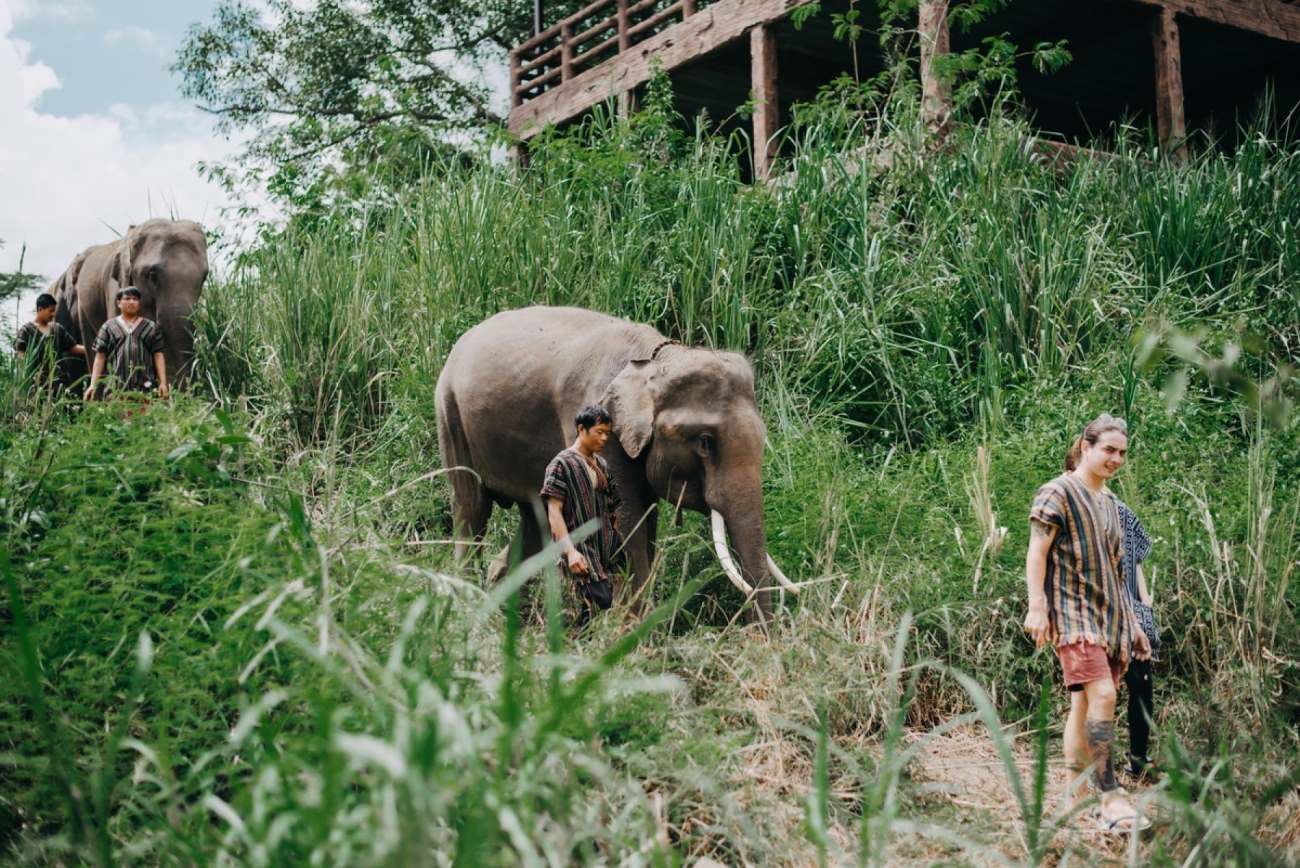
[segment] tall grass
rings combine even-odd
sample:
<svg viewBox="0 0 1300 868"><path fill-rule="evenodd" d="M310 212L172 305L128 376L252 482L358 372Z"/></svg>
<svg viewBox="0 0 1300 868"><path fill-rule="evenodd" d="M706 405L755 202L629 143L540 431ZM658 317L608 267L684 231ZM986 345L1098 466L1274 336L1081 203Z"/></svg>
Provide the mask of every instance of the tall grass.
<svg viewBox="0 0 1300 868"><path fill-rule="evenodd" d="M1297 152L1258 135L1238 152L1167 165L1130 136L1113 142L1116 157L1057 172L1025 145L1026 127L1003 117L963 129L944 152L920 150L906 105L888 107L869 125L827 110L792 142L785 181L761 188L742 184L736 142L682 136L655 104L631 123L600 117L576 137L543 141L526 170L488 163L439 167L414 187L286 227L204 295L197 372L212 397L126 415L121 405L94 406L75 418L54 407L0 427L0 516L9 565L0 716L3 842L27 862L688 863L699 856L755 864L969 860L1031 864L1112 857L1201 864L1263 862L1297 844L1288 827L1300 642L1296 621L1300 427L1250 415L1221 380L1205 381L1176 354L1142 367L1145 322L1196 329L1208 352L1239 346L1241 376L1261 380L1295 352ZM770 443L763 474L772 553L810 585L766 636L732 623L738 601L717 570L699 517L661 518L653 616L637 624L616 611L576 638L563 631L561 590L537 560L490 589L446 556L449 520L437 468L433 387L444 356L462 331L498 310L533 303L580 304L652 324L679 340L744 350L755 362ZM1053 800L1049 743L1065 699L1043 688L1053 661L1029 651L1022 636L1024 512L1038 484L1059 472L1064 445L1089 415L1122 407L1133 428L1131 461L1116 485L1158 540L1150 576L1166 634L1156 707L1169 784L1148 797L1163 819L1152 837L1101 850ZM1007 805L994 816L963 814L918 772L927 750L975 730ZM1170 406L1166 375L1182 373L1181 403ZM507 543L508 520L490 528L489 549Z"/></svg>
<svg viewBox="0 0 1300 868"><path fill-rule="evenodd" d="M527 172L487 163L432 171L418 188L270 240L214 297L205 314L202 368L221 394L243 394L273 402L301 442L317 441L336 419L350 435L375 427L397 393L427 398L442 357L464 329L497 310L533 303L584 305L652 323L678 339L744 350L810 400L864 426L876 438L919 444L947 436L974 422L983 406L1005 412L1018 384L1046 380L1121 351L1149 318L1197 325L1225 337L1241 327L1267 341L1247 362L1259 373L1295 350L1295 222L1300 155L1259 135L1231 156L1206 152L1182 166L1151 160L1132 140L1120 138L1111 160L1078 163L1063 177L1026 145L1027 128L1003 117L960 132L952 148L938 155L921 149L885 115L867 148L845 154L815 136L794 140L790 182L765 188L742 185L736 151L729 142L667 133L661 119L590 123L581 147L564 138L539 145Z"/></svg>

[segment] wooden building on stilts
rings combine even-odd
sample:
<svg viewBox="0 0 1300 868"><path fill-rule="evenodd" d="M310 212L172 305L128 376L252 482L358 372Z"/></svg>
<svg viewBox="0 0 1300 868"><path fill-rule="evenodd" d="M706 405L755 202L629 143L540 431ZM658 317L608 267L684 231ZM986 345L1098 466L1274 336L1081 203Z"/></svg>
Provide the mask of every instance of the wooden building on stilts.
<svg viewBox="0 0 1300 868"><path fill-rule="evenodd" d="M1207 131L1229 145L1239 125L1249 120L1266 89L1273 91L1276 111L1283 116L1300 106L1300 0L1015 0L965 33L949 27L947 0L920 0L916 28L924 112L930 128L942 132L952 107L949 87L932 72L935 55L979 45L988 36L1003 35L1020 48L1066 39L1074 60L1057 73L1038 73L1025 58L1019 70L1021 95L1044 139L1082 145L1122 120L1154 126L1162 147L1181 155L1194 132ZM511 51L509 128L526 150L528 140L547 127L568 125L608 100L629 112L648 81L660 68L672 81L676 109L687 119L702 119L719 127L743 125L755 145L752 164L755 177L767 177L776 156L778 131L789 118L792 104L812 99L821 87L847 71L865 78L883 68L884 60L872 35L876 0L857 0L864 36L853 45L834 37L832 15L849 9L849 0L820 0L820 12L797 25L791 16L812 0L599 0L557 22L546 22L541 0L535 0L535 34ZM753 99L754 111L742 118L736 109Z"/></svg>

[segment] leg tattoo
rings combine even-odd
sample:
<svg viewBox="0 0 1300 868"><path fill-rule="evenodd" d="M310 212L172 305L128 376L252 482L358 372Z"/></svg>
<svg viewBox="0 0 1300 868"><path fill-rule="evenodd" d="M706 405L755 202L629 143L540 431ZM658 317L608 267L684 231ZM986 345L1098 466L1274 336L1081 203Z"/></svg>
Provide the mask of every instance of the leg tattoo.
<svg viewBox="0 0 1300 868"><path fill-rule="evenodd" d="M1101 792L1108 792L1118 787L1113 767L1113 746L1116 728L1114 721L1100 721L1088 720L1087 725L1087 741L1093 769L1093 784Z"/></svg>

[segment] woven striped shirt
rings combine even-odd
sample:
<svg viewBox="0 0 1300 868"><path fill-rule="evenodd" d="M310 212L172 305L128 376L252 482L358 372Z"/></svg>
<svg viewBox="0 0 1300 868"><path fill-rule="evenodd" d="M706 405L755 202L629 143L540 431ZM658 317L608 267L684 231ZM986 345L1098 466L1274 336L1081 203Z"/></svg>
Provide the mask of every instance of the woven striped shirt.
<svg viewBox="0 0 1300 868"><path fill-rule="evenodd" d="M49 384L58 370L59 364L65 356L77 343L73 336L57 322L50 322L47 332L42 332L34 322L27 322L19 329L14 342L15 351L25 353L25 375L30 383L42 386Z"/></svg>
<svg viewBox="0 0 1300 868"><path fill-rule="evenodd" d="M163 352L164 342L161 330L155 322L143 317L138 318L133 329L128 330L119 316L108 320L99 330L93 349L95 353L103 352L106 356L105 373L116 378L118 388L137 391L150 391L157 385L153 354Z"/></svg>
<svg viewBox="0 0 1300 868"><path fill-rule="evenodd" d="M1093 493L1070 472L1040 487L1030 512L1030 520L1055 528L1057 532L1048 554L1044 581L1051 637L1058 646L1083 641L1105 647L1108 655L1126 665L1130 656L1132 617L1129 596L1123 582L1121 566L1123 534L1116 498L1108 492Z"/></svg>
<svg viewBox="0 0 1300 868"><path fill-rule="evenodd" d="M571 447L559 453L548 465L540 493L543 498L554 498L562 501L562 512L566 528L571 532L594 518L600 518L600 529L575 545L587 561L590 568L589 581L612 581L621 544L612 522L621 501L604 459L595 455L598 470L594 474L587 461ZM567 573L563 557L560 566Z"/></svg>

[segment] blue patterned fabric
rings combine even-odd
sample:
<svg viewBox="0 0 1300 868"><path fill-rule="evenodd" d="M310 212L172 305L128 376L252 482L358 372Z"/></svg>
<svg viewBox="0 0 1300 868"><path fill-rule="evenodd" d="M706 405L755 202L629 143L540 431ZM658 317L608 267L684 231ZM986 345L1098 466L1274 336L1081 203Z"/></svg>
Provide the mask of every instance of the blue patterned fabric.
<svg viewBox="0 0 1300 868"><path fill-rule="evenodd" d="M1123 580L1130 596L1132 606L1139 624L1150 640L1154 652L1160 647L1159 633L1152 607L1141 602L1137 579L1137 566L1148 557L1152 547L1152 541L1134 512L1124 503L1116 499L1123 535L1123 550L1121 565Z"/></svg>

